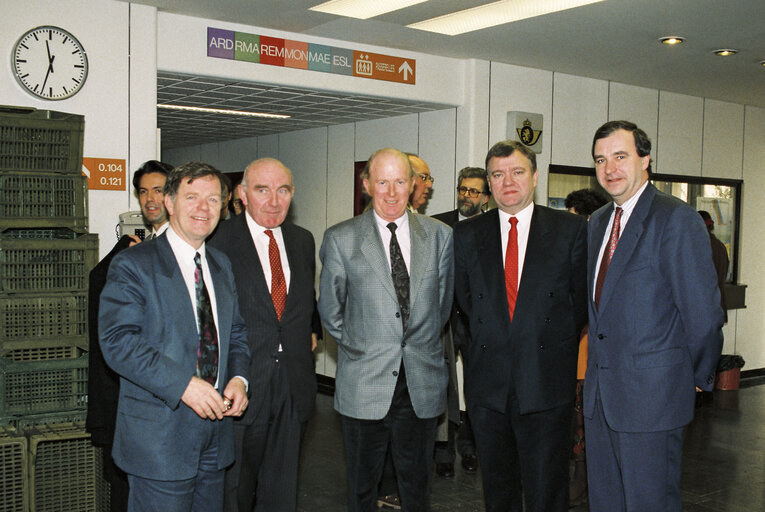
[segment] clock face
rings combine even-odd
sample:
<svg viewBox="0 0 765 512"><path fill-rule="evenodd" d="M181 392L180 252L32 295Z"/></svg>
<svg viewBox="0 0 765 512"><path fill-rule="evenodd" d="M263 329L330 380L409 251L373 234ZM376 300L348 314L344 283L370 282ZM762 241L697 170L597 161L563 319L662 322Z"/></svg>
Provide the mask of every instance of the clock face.
<svg viewBox="0 0 765 512"><path fill-rule="evenodd" d="M12 64L16 78L26 91L40 98L48 100L61 100L72 96L78 92L84 84L88 73L88 63L86 54L80 42L66 30L51 26L41 26L26 32L15 45L11 56Z"/></svg>

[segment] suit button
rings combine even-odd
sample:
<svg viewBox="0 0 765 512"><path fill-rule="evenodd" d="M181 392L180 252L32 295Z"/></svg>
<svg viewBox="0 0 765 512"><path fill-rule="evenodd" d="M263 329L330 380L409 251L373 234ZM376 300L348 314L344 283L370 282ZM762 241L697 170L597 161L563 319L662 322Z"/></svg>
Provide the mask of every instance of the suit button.
<svg viewBox="0 0 765 512"><path fill-rule="evenodd" d="M398 311L395 315L396 318L400 318L400 314Z"/></svg>
<svg viewBox="0 0 765 512"><path fill-rule="evenodd" d="M544 346L543 344L539 346L540 350L544 350L545 348L545 344Z"/></svg>
<svg viewBox="0 0 765 512"><path fill-rule="evenodd" d="M479 293L478 296L479 299L483 299L483 294L481 293Z"/></svg>
<svg viewBox="0 0 765 512"><path fill-rule="evenodd" d="M602 340L606 337L602 334L598 334L598 339L600 340Z"/></svg>
<svg viewBox="0 0 765 512"><path fill-rule="evenodd" d="M401 346L402 348L406 346L406 342L404 341L402 341Z"/></svg>
<svg viewBox="0 0 765 512"><path fill-rule="evenodd" d="M398 372L394 370L393 373L392 371L393 376L398 376Z"/></svg>
<svg viewBox="0 0 765 512"><path fill-rule="evenodd" d="M709 376L707 380L707 384L712 384L714 382L714 378L713 376Z"/></svg>
<svg viewBox="0 0 765 512"><path fill-rule="evenodd" d="M551 323L551 319L548 317L544 319L544 321L546 324L550 324Z"/></svg>
<svg viewBox="0 0 765 512"><path fill-rule="evenodd" d="M480 346L481 350L486 350L486 348L487 348L485 344L483 344Z"/></svg>
<svg viewBox="0 0 765 512"><path fill-rule="evenodd" d="M548 292L548 296L550 297L554 297L554 292L550 291L552 292Z"/></svg>

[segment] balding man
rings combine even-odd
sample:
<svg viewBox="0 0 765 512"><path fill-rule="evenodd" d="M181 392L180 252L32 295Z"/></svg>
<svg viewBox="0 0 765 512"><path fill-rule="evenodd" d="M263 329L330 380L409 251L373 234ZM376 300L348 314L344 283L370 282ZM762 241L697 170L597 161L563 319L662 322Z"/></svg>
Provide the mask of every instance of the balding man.
<svg viewBox="0 0 765 512"><path fill-rule="evenodd" d="M248 342L252 355L248 378L251 388L251 406L244 417L235 423L237 463L227 472L226 511L251 512L255 502L255 510L288 512L296 509L298 462L302 431L313 412L317 386L312 352L321 328L315 305L315 248L313 236L306 230L285 221L294 192L292 173L278 159L267 158L253 161L245 171L238 191L246 212L223 224L209 243L229 256L237 286L240 309L248 329Z"/></svg>
<svg viewBox="0 0 765 512"><path fill-rule="evenodd" d="M415 177L405 153L392 149L382 149L371 156L362 175L363 184L372 201L372 209L326 230L320 253L323 265L320 281L319 311L325 327L338 343L335 407L340 414L347 461L349 511L376 512L377 488L389 442L398 479L402 510L420 512L429 510L430 462L432 458L437 417L444 411L448 372L443 356L440 334L449 316L453 295L452 230L443 223L406 210Z"/></svg>
<svg viewBox="0 0 765 512"><path fill-rule="evenodd" d="M410 203L413 210L422 214L433 187L434 179L427 163L416 154L407 153L408 158L414 174L414 184L413 189L410 195Z"/></svg>

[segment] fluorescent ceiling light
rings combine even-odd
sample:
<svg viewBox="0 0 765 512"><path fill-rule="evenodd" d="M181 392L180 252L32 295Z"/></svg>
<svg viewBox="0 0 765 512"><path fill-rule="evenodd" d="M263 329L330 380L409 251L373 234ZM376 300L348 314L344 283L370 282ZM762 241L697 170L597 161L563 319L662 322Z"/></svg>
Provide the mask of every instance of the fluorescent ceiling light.
<svg viewBox="0 0 765 512"><path fill-rule="evenodd" d="M407 25L411 28L449 35L456 35L534 17L552 13L599 2L604 0L501 0L495 2Z"/></svg>
<svg viewBox="0 0 765 512"><path fill-rule="evenodd" d="M343 16L361 19L366 19L428 1L426 0L330 0L319 5L309 8L311 10Z"/></svg>
<svg viewBox="0 0 765 512"><path fill-rule="evenodd" d="M264 113L232 110L187 106L164 104L157 104L157 108L198 112L217 114L246 116L263 118L282 119L287 119L292 117L289 115L285 115Z"/></svg>

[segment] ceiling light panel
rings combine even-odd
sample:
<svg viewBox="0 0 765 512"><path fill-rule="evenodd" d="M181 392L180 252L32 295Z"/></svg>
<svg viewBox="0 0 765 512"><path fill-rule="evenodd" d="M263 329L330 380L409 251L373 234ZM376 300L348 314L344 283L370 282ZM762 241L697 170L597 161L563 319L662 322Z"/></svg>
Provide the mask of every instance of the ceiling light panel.
<svg viewBox="0 0 765 512"><path fill-rule="evenodd" d="M368 19L379 15L398 10L427 1L428 0L331 0L310 8L310 10L343 16L361 19Z"/></svg>
<svg viewBox="0 0 765 512"><path fill-rule="evenodd" d="M439 33L452 36L543 15L600 2L605 0L501 0L495 2L411 24L406 26L415 29Z"/></svg>

